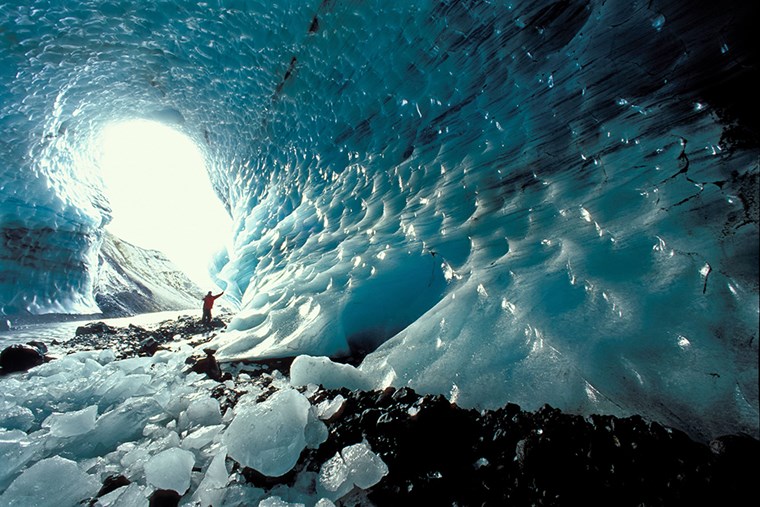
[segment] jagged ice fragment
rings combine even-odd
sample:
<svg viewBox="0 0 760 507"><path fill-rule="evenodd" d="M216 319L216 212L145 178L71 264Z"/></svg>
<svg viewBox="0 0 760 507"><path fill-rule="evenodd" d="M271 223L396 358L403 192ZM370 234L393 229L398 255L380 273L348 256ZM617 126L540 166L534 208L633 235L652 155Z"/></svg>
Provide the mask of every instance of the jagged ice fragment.
<svg viewBox="0 0 760 507"><path fill-rule="evenodd" d="M244 466L250 467L267 476L278 477L291 470L307 443L304 432L309 418L310 403L305 397L293 389L288 389L277 392L261 403L248 403L237 406L235 416L223 436L222 442L227 447L229 456Z"/></svg>
<svg viewBox="0 0 760 507"><path fill-rule="evenodd" d="M158 489L164 489L173 490L177 492L181 495L185 493L190 486L192 468L195 462L195 458L192 452L178 448L171 448L163 451L150 458L145 465L145 471L146 481Z"/></svg>

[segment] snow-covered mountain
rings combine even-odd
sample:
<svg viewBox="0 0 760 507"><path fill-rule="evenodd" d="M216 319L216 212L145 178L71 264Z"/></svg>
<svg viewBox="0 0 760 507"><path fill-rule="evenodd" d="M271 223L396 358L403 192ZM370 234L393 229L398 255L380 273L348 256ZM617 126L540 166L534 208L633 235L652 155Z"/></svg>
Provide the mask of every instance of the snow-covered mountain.
<svg viewBox="0 0 760 507"><path fill-rule="evenodd" d="M203 292L162 253L156 250L143 249L110 234L106 233L99 253L97 279L94 292L95 299L100 310L105 316L129 315L160 311L191 309L200 307L200 302Z"/></svg>

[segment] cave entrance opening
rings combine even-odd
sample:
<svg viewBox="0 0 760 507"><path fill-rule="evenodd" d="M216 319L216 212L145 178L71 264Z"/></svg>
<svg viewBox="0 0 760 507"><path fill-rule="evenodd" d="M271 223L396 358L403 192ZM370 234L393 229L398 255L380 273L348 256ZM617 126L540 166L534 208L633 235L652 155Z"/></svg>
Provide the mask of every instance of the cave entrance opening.
<svg viewBox="0 0 760 507"><path fill-rule="evenodd" d="M139 119L110 124L103 129L100 139L99 165L107 197L112 209L113 221L105 228L112 234L137 246L161 251L204 290L213 290L214 286L208 274L208 266L213 256L226 245L231 228L231 219L213 190L207 170L204 153L187 135L167 125L154 121Z"/></svg>

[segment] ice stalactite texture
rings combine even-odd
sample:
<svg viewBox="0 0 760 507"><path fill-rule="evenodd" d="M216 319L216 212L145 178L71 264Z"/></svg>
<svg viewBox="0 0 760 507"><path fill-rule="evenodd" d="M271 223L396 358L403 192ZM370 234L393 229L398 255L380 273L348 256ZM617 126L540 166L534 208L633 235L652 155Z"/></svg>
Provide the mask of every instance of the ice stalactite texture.
<svg viewBox="0 0 760 507"><path fill-rule="evenodd" d="M758 435L758 145L755 98L743 91L758 75L751 42L755 7L704 2L479 2L475 1L325 2L77 2L10 2L0 7L2 168L2 305L31 311L91 306L91 262L109 209L101 194L93 139L108 122L137 117L164 121L195 139L210 162L212 183L235 221L234 247L215 260L218 278L242 309L215 345L218 360L302 355L293 373L365 386L408 385L421 392L443 393L463 406L496 407L510 400L532 410L545 403L575 412L639 413L702 437L736 430ZM367 355L357 370L306 356Z"/></svg>

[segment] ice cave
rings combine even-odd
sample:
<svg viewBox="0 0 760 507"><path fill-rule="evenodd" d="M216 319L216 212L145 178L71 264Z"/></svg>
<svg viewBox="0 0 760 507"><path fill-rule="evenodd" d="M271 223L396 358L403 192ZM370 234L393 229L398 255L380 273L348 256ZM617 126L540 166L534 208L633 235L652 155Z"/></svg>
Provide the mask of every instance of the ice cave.
<svg viewBox="0 0 760 507"><path fill-rule="evenodd" d="M532 410L547 404L577 414L643 415L705 440L719 434L741 432L758 437L758 171L756 7L752 2L445 0L392 1L126 0L31 0L0 3L0 309L5 320L25 315L97 313L98 259L112 215L100 172L97 139L109 125L135 119L159 122L191 138L204 155L213 189L233 221L226 244L217 244L210 271L236 313L227 330L210 341L220 362L293 356L292 381L355 389L409 387L420 393L442 394L463 408L492 409L511 402Z"/></svg>

